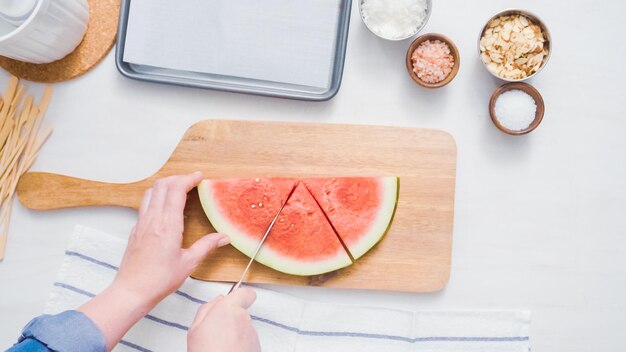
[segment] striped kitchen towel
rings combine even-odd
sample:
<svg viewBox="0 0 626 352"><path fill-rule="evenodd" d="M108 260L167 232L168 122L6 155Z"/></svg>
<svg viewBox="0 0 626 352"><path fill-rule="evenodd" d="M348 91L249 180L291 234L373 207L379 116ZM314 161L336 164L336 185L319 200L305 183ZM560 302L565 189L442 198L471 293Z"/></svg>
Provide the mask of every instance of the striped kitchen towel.
<svg viewBox="0 0 626 352"><path fill-rule="evenodd" d="M265 289L257 289L257 300L250 310L255 327L258 331L263 350L272 352L347 351L407 351L529 352L529 312L520 311L408 311L378 307L339 305L306 301ZM53 314L77 307L105 288L113 279L123 254L126 242L117 237L83 227L77 227L65 254L65 258L45 309L46 313ZM227 291L230 285L188 279L180 289L169 296L128 332L115 351L186 351L186 333L199 305Z"/></svg>

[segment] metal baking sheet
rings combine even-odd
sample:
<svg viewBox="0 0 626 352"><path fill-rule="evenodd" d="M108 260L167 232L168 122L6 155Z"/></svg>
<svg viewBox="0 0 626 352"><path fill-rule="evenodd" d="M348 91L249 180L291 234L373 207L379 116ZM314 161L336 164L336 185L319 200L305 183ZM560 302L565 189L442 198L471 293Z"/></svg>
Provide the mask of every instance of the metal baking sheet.
<svg viewBox="0 0 626 352"><path fill-rule="evenodd" d="M124 61L124 52L126 40L130 7L131 0L122 0L116 51L116 64L119 71L125 76L133 79L161 83L200 88L277 97L313 101L323 101L328 100L335 96L341 85L348 35L352 0L337 0L337 4L340 8L333 57L333 62L329 83L325 88L292 84L283 82L255 79L211 73L206 73L177 70L159 67L136 64Z"/></svg>

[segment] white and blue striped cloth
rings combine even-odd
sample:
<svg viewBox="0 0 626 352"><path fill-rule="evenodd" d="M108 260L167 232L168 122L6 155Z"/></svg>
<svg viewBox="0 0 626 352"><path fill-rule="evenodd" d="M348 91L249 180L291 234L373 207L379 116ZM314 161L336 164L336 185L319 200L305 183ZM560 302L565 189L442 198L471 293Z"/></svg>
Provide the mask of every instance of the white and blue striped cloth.
<svg viewBox="0 0 626 352"><path fill-rule="evenodd" d="M257 300L250 311L264 351L276 352L343 351L379 352L384 351L432 351L529 352L529 332L530 313L523 311L422 311L417 312L383 308L326 304L306 301L267 290L257 289ZM105 288L113 279L127 243L116 237L83 227L77 227L68 248L58 277L46 306L46 313L53 314L75 308ZM116 351L186 351L186 333L199 305L228 290L229 285L205 282L188 279L178 291L169 296L126 334Z"/></svg>

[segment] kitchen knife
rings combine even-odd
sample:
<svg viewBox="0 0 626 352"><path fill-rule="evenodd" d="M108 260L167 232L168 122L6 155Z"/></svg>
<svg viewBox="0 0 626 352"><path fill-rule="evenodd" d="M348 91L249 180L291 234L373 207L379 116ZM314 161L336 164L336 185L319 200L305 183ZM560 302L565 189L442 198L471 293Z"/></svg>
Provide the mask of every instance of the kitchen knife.
<svg viewBox="0 0 626 352"><path fill-rule="evenodd" d="M267 238L271 230L294 191L297 186L294 186L285 201L282 205L278 212L271 222L260 242L258 244L255 250L241 276L238 282L234 283L228 292L228 294L239 288L245 279L250 268L252 264L255 260L263 244Z"/></svg>

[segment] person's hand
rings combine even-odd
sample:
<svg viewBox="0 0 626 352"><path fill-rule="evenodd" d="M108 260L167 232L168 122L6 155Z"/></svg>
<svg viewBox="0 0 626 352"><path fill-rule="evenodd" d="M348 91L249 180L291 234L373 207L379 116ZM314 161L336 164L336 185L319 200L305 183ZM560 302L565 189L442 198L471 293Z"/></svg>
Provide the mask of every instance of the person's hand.
<svg viewBox="0 0 626 352"><path fill-rule="evenodd" d="M197 241L188 249L181 249L184 224L183 213L188 192L202 180L202 174L198 172L190 175L169 177L157 181L154 186L146 192L140 207L137 224L131 232L126 250L118 272L112 284L101 293L77 309L90 318L103 333L108 350L112 349L129 329L161 300L181 286L190 273L211 250L229 243L228 237L222 234L209 234Z"/></svg>
<svg viewBox="0 0 626 352"><path fill-rule="evenodd" d="M255 292L248 288L240 288L225 297L219 296L214 300L205 304L200 307L187 335L188 352L257 352L261 350L257 334L252 325L252 320L246 309L253 303L256 298Z"/></svg>
<svg viewBox="0 0 626 352"><path fill-rule="evenodd" d="M180 286L210 250L229 244L229 238L222 234L213 234L205 236L196 242L189 249L181 249L184 221L183 211L186 203L187 193L202 180L202 174L198 172L184 176L174 176L162 179L156 182L153 188L147 190L139 210L139 217L136 225L130 235L128 245L119 270L113 285L118 286L148 302L157 303Z"/></svg>

